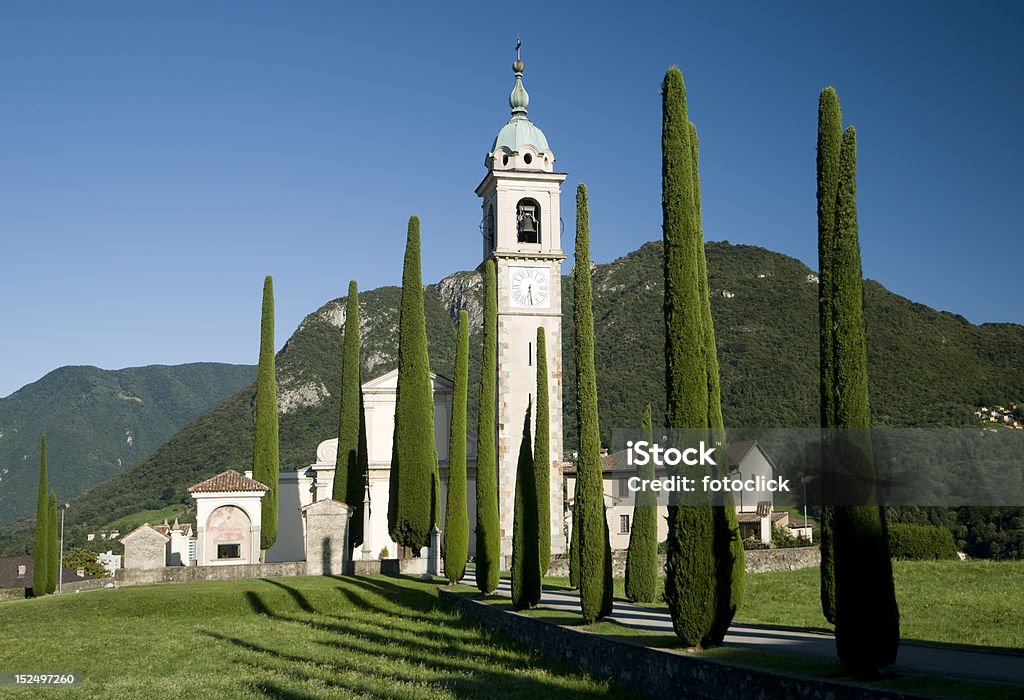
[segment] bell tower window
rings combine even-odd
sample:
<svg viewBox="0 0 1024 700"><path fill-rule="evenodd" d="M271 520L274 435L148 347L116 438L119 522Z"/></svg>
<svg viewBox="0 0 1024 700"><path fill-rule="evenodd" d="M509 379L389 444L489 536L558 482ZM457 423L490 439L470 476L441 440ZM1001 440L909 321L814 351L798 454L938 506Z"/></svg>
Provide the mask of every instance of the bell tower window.
<svg viewBox="0 0 1024 700"><path fill-rule="evenodd" d="M516 206L517 232L517 239L519 243L540 243L540 208L538 203L532 199L521 199Z"/></svg>

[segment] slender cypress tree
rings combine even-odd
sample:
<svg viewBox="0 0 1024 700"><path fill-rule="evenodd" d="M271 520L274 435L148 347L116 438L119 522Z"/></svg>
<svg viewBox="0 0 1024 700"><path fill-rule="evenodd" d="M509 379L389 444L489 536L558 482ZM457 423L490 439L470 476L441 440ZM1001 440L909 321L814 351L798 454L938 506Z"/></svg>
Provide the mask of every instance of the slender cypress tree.
<svg viewBox="0 0 1024 700"><path fill-rule="evenodd" d="M714 497L715 554L717 565L717 604L715 622L706 641L714 646L721 643L742 600L745 574L745 556L732 492L720 491ZM727 455L726 438L721 403L720 379L714 325L711 312L709 283L702 225L702 211L699 172L699 142L695 126L691 121L688 125L690 139L694 208L699 238L697 249L698 277L702 323L705 329L705 361L708 389L708 409L707 424L718 455ZM728 476L728 467L724 464L716 472L718 476Z"/></svg>
<svg viewBox="0 0 1024 700"><path fill-rule="evenodd" d="M469 324L467 310L460 310L458 323L452 413L450 427L447 492L444 534L444 570L450 584L455 584L464 577L468 555L468 538L469 526L467 504L467 443L466 439L467 421Z"/></svg>
<svg viewBox="0 0 1024 700"><path fill-rule="evenodd" d="M663 107L662 149L664 270L665 280L664 314L666 333L666 420L669 428L709 429L710 397L707 342L709 338L702 306L699 259L704 255L695 200L693 154L683 78L677 66L667 71L662 87ZM715 643L712 637L719 624L720 580L722 568L719 563L720 545L716 547L716 518L709 498L690 505L670 504L665 594L677 635L687 644L693 646ZM688 476L699 479L705 475L697 467Z"/></svg>
<svg viewBox="0 0 1024 700"><path fill-rule="evenodd" d="M495 590L498 584L501 563L500 556L500 531L497 488L496 419L497 309L497 294L495 265L493 259L488 259L484 266L485 292L483 342L479 399L477 441L476 496L476 583L479 590L487 595Z"/></svg>
<svg viewBox="0 0 1024 700"><path fill-rule="evenodd" d="M819 318L819 349L820 419L822 428L828 430L835 427L834 389L833 384L835 376L834 350L832 258L836 235L836 201L842 133L842 119L837 92L831 87L826 87L819 95L816 167L819 268L818 298ZM821 590L822 613L829 622L835 624L835 609L832 523L833 481L829 473L822 473L819 484L823 498L820 516ZM823 445L822 464L832 464L827 441Z"/></svg>
<svg viewBox="0 0 1024 700"><path fill-rule="evenodd" d="M48 499L48 535L49 539L48 548L47 579L46 592L50 595L56 591L61 567L59 545L59 538L57 518L57 503L55 493L50 491Z"/></svg>
<svg viewBox="0 0 1024 700"><path fill-rule="evenodd" d="M353 548L363 544L363 517L362 512L366 477L365 450L360 451L361 426L363 428L361 393L360 326L358 291L357 283L353 279L349 284L344 328L340 414L339 419L338 445L332 497L349 505L354 511L349 521L349 543Z"/></svg>
<svg viewBox="0 0 1024 700"><path fill-rule="evenodd" d="M44 433L40 441L40 468L35 529L35 540L33 552L33 596L39 597L46 593L48 579L49 557L49 543L48 490L46 438Z"/></svg>
<svg viewBox="0 0 1024 700"><path fill-rule="evenodd" d="M551 531L550 494L551 480L549 385L546 350L546 336L543 326L537 328L536 362L537 372L537 409L533 462L536 484L539 552L539 559L542 575L546 573L550 565L551 547Z"/></svg>
<svg viewBox="0 0 1024 700"><path fill-rule="evenodd" d="M633 520L630 534L625 573L625 594L630 601L650 603L656 601L659 575L657 524L657 494L649 489L635 492L634 501ZM642 424L642 439L650 443L652 439L652 424L651 405L647 404ZM648 460L647 464L639 467L638 476L644 483L655 479L655 468L652 460Z"/></svg>
<svg viewBox="0 0 1024 700"><path fill-rule="evenodd" d="M569 579L570 587L574 589L579 589L580 568L579 545L579 531L578 510L576 503L575 490L574 493L572 512L572 526L570 536L569 567Z"/></svg>
<svg viewBox="0 0 1024 700"><path fill-rule="evenodd" d="M835 426L844 430L838 456L841 466L854 477L842 492L854 495L859 505L838 507L833 510L833 562L835 573L835 635L839 661L851 672L869 676L895 661L899 643L899 618L883 507L875 503L871 485L875 476L869 429L871 425L868 387L867 350L863 311L863 281L859 249L856 204L856 132L849 126L842 136L836 204L836 234L831 252L834 342L832 358L835 364L832 405L835 411Z"/></svg>
<svg viewBox="0 0 1024 700"><path fill-rule="evenodd" d="M264 282L261 327L261 336L257 382L256 407L256 425L253 455L253 478L267 486L269 490L262 499L262 516L260 546L264 552L276 542L278 519L278 506L277 497L279 462L279 445L278 412L275 369L274 342L274 302L272 277L267 275Z"/></svg>
<svg viewBox="0 0 1024 700"><path fill-rule="evenodd" d="M591 623L611 613L611 587L610 548L604 503L603 478L597 404L597 389L594 359L594 333L589 245L589 216L586 186L580 183L577 190L577 224L573 278L574 288L575 362L577 373L577 415L580 446L577 464L576 499L576 512L579 525L579 582L582 613L586 622Z"/></svg>
<svg viewBox="0 0 1024 700"><path fill-rule="evenodd" d="M392 539L403 546L418 550L426 544L431 527L436 522L434 473L438 470L434 434L433 396L428 354L420 259L420 223L418 217L412 216L409 221L403 275L399 327L398 378L390 484L389 527Z"/></svg>
<svg viewBox="0 0 1024 700"><path fill-rule="evenodd" d="M528 404L524 421L523 434L517 466L515 489L511 574L512 601L514 610L534 607L539 603L541 595L541 563L539 559L539 523L537 503L538 498L533 456L531 452L531 421L532 399Z"/></svg>

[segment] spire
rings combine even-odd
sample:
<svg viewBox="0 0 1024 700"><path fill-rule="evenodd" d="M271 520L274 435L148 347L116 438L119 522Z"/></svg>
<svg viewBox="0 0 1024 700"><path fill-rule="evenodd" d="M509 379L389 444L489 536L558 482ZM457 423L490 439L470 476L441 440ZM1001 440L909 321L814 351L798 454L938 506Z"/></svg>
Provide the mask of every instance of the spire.
<svg viewBox="0 0 1024 700"><path fill-rule="evenodd" d="M515 84L509 98L509 103L512 110L513 118L525 118L529 101L529 96L524 87L522 81L522 77L525 65L520 56L521 40L517 36L516 51L516 59L513 64L513 70L515 74Z"/></svg>

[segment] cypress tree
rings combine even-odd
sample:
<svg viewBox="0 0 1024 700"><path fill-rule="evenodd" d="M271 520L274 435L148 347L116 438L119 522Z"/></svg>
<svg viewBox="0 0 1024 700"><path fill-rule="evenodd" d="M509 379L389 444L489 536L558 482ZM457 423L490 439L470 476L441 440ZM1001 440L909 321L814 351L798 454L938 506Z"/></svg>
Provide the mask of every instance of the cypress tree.
<svg viewBox="0 0 1024 700"><path fill-rule="evenodd" d="M589 245L589 216L586 186L580 183L577 190L577 225L573 276L574 288L575 362L577 373L577 414L579 442L575 504L579 529L579 583L582 614L587 623L591 623L611 613L611 556L604 502L603 478L597 404L597 389L594 359L594 333Z"/></svg>
<svg viewBox="0 0 1024 700"><path fill-rule="evenodd" d="M262 499L262 515L260 547L264 552L272 546L276 540L278 521L277 495L279 464L279 439L274 347L274 302L272 277L268 275L265 279L263 294L260 349L257 382L256 407L256 424L253 455L253 478L267 486L269 490Z"/></svg>
<svg viewBox="0 0 1024 700"><path fill-rule="evenodd" d="M418 217L412 216L409 221L403 274L399 326L398 379L390 482L389 527L392 539L403 546L418 550L426 544L431 527L437 521L435 512L437 458L434 435L433 396L428 355L420 260L420 225Z"/></svg>
<svg viewBox="0 0 1024 700"><path fill-rule="evenodd" d="M338 445L332 497L349 505L354 511L349 521L350 548L363 544L363 517L362 513L367 465L365 449L360 451L361 430L365 430L362 414L361 389L360 331L358 289L356 281L352 280L349 284L344 328L340 414L339 418Z"/></svg>
<svg viewBox="0 0 1024 700"><path fill-rule="evenodd" d="M859 505L838 507L833 510L833 562L835 577L835 633L838 656L845 669L860 675L875 675L880 668L894 663L899 643L899 620L883 506L871 504L874 469L869 429L871 425L868 387L867 350L863 311L863 281L859 249L856 204L856 132L849 126L842 136L836 204L835 240L831 252L832 274L833 361L835 366L832 405L835 411L835 428L845 429L838 455L841 465L853 475L852 488L844 488L844 493L853 493Z"/></svg>
<svg viewBox="0 0 1024 700"><path fill-rule="evenodd" d="M578 508L576 506L575 490L572 511L572 526L570 536L569 567L569 579L570 587L574 589L579 589L580 567L579 544Z"/></svg>
<svg viewBox="0 0 1024 700"><path fill-rule="evenodd" d="M834 393L833 382L835 377L832 284L832 252L835 245L836 201L842 133L842 119L837 92L829 86L819 95L816 162L819 269L818 301L819 315L819 351L820 419L822 428L827 430L835 427ZM820 514L821 600L823 614L829 622L835 624L835 611L832 521L833 484L829 474L822 473L820 484L823 501ZM823 464L832 464L831 455L823 451ZM827 450L827 441L822 449Z"/></svg>
<svg viewBox="0 0 1024 700"><path fill-rule="evenodd" d="M59 535L57 519L57 501L54 491L49 492L47 513L48 517L48 535L49 539L48 548L47 577L46 593L51 594L55 592L58 586L58 578L60 574L61 567L59 545Z"/></svg>
<svg viewBox="0 0 1024 700"><path fill-rule="evenodd" d="M532 405L531 399L526 410L516 475L511 570L512 605L516 610L534 607L539 603L541 595L541 571L538 540L539 524L534 460L531 451L531 433L530 429Z"/></svg>
<svg viewBox="0 0 1024 700"><path fill-rule="evenodd" d="M484 266L484 277L485 289L483 342L479 398L477 442L476 497L476 585L481 592L487 594L495 590L498 584L501 563L500 558L500 531L497 490L496 415L497 296L495 267L493 259L488 259Z"/></svg>
<svg viewBox="0 0 1024 700"><path fill-rule="evenodd" d="M715 622L706 641L710 644L721 644L742 599L745 573L745 556L732 492L715 493L713 517L714 521L715 554L717 565L717 602ZM694 209L699 239L696 249L702 324L705 329L705 362L708 390L708 409L707 424L718 455L727 455L726 438L722 413L719 368L714 325L711 312L709 283L702 225L702 209L698 166L699 156L699 142L695 125L691 121L687 126L690 138ZM728 476L728 466L723 464L723 469L715 471L718 476Z"/></svg>
<svg viewBox="0 0 1024 700"><path fill-rule="evenodd" d="M468 554L468 538L469 526L467 504L467 446L468 356L469 341L468 314L466 310L460 310L458 322L452 414L450 428L448 463L448 476L444 533L444 567L449 583L453 584L464 578Z"/></svg>
<svg viewBox="0 0 1024 700"><path fill-rule="evenodd" d="M656 601L659 573L657 526L657 494L649 489L635 492L634 501L633 521L630 534L625 573L625 595L630 601L648 603ZM650 443L652 439L652 424L651 405L647 404L642 424L642 439ZM648 481L655 479L655 468L652 459L638 469L638 476L641 480Z"/></svg>
<svg viewBox="0 0 1024 700"><path fill-rule="evenodd" d="M536 428L534 440L533 468L535 473L538 527L539 557L540 567L542 575L547 572L550 564L551 548L550 478L551 470L550 443L550 421L548 373L546 351L546 336L543 326L537 328L536 362L537 372L537 403Z"/></svg>
<svg viewBox="0 0 1024 700"><path fill-rule="evenodd" d="M701 304L710 302L702 297L700 258L704 255L699 220L695 204L693 149L682 74L676 66L667 71L662 87L663 107L662 149L664 273L665 279L664 315L666 332L666 421L669 428L708 429L711 412L707 344L710 338ZM719 529L710 500L705 498L691 505L670 504L665 594L677 635L687 644L693 646L714 643L713 635L720 625L721 576L724 566L720 565L721 546L716 535ZM705 475L697 468L686 471L691 478L700 478Z"/></svg>
<svg viewBox="0 0 1024 700"><path fill-rule="evenodd" d="M49 561L49 545L48 488L46 442L45 433L40 439L40 467L35 528L35 540L33 552L33 596L39 597L45 594L47 589Z"/></svg>

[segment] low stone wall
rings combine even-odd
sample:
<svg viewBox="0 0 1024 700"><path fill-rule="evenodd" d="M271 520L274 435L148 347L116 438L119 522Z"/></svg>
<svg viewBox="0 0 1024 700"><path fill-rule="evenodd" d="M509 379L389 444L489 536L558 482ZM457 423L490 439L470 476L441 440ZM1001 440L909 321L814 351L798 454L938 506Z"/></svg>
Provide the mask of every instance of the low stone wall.
<svg viewBox="0 0 1024 700"><path fill-rule="evenodd" d="M748 573L760 573L772 571L779 571L794 570L820 566L821 558L820 549L816 547L798 547L760 550L749 550L745 552L745 568Z"/></svg>
<svg viewBox="0 0 1024 700"><path fill-rule="evenodd" d="M207 580L219 580L306 575L307 569L306 562L276 563L212 566L172 567L149 570L119 569L114 580L116 586L125 586L158 583L176 583Z"/></svg>
<svg viewBox="0 0 1024 700"><path fill-rule="evenodd" d="M26 588L0 588L0 601L16 599L22 599L26 597Z"/></svg>
<svg viewBox="0 0 1024 700"><path fill-rule="evenodd" d="M112 577L104 577L73 582L67 582L62 585L62 589L63 593L75 592L81 590L86 590L103 588L110 584L114 584L116 580Z"/></svg>
<svg viewBox="0 0 1024 700"><path fill-rule="evenodd" d="M392 558L377 560L357 560L350 562L346 570L346 574L359 576L378 575L396 576L402 574L422 574L427 572L428 559L422 558Z"/></svg>
<svg viewBox="0 0 1024 700"><path fill-rule="evenodd" d="M664 650L630 644L599 635L549 623L474 600L469 596L441 589L441 598L452 605L462 615L550 657L580 669L600 679L608 678L653 698L682 696L704 700L738 697L849 700L907 700L924 696L879 688L751 668Z"/></svg>
<svg viewBox="0 0 1024 700"><path fill-rule="evenodd" d="M745 550L746 572L753 573L802 569L820 565L820 549L815 547ZM568 558L553 558L548 571L549 576L568 577ZM625 577L626 551L614 551L613 556L613 577ZM664 575L666 556L660 553L659 559L662 575Z"/></svg>

